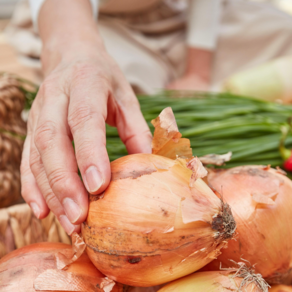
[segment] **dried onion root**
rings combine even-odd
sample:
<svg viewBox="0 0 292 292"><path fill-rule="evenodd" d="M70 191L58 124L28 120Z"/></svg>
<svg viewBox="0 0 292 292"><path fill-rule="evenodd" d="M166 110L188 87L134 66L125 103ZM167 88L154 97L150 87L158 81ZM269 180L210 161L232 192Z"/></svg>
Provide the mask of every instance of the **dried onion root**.
<svg viewBox="0 0 292 292"><path fill-rule="evenodd" d="M268 292L269 285L265 281L260 274L256 274L253 267L249 266L246 262L238 262L240 263L233 262L235 266L234 268L228 268L222 271L199 272L177 280L173 282L168 284L157 292L188 292L193 291L216 292L228 292L232 291L245 292Z"/></svg>
<svg viewBox="0 0 292 292"><path fill-rule="evenodd" d="M108 277L118 282L133 286L153 286L168 282L196 271L218 256L221 249L233 235L236 227L230 208L208 187L202 179L207 173L199 159L193 158L189 140L181 138L171 109L167 107L153 123L155 127L154 139L152 144L153 154L139 154L125 156L111 163L112 178L109 186L101 196L91 196L90 201L88 218L82 227L82 233L87 246L87 254L98 269Z"/></svg>
<svg viewBox="0 0 292 292"><path fill-rule="evenodd" d="M42 243L32 244L14 251L3 257L0 261L0 292L18 292L53 291L53 292L70 291L103 292L123 292L123 286L107 278L97 270L84 252L85 244L79 239L73 246L73 251L71 246L63 243ZM78 237L75 233L77 239Z"/></svg>
<svg viewBox="0 0 292 292"><path fill-rule="evenodd" d="M225 170L217 170L211 171L207 178L208 182L212 189L216 190L223 194L224 199L230 204L235 219L237 223L237 235L234 240L230 241L227 249L222 250L222 254L217 259L204 268L204 270L218 270L221 262L226 267L229 263L229 258L239 262L241 257L256 265L256 271L262 274L265 279L271 284L291 284L292 276L292 226L291 222L292 218L292 183L290 179L286 177L280 169L275 170L268 167L258 166L243 166Z"/></svg>

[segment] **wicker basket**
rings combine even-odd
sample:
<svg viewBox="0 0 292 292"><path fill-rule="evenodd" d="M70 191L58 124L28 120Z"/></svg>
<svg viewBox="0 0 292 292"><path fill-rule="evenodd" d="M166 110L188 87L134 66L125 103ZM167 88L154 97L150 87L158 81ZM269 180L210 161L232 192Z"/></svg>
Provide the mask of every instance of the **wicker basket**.
<svg viewBox="0 0 292 292"><path fill-rule="evenodd" d="M29 244L46 241L49 242L57 242L70 243L70 237L66 233L54 215L51 212L45 219L41 220L37 219L33 214L30 208L27 204L19 204L17 205L0 209L0 257L1 257L17 248L19 248Z"/></svg>
<svg viewBox="0 0 292 292"><path fill-rule="evenodd" d="M21 156L24 140L23 142L23 137L26 133L26 124L21 117L25 102L25 97L19 86L20 86L19 82L11 76L7 75L1 75L0 80L0 207L3 208L22 201L20 193L20 168Z"/></svg>

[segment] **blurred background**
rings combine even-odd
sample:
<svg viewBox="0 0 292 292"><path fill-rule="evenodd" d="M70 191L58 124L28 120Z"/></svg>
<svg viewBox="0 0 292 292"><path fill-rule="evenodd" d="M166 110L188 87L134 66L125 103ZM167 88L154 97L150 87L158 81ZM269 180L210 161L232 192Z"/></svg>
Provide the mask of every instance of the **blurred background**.
<svg viewBox="0 0 292 292"><path fill-rule="evenodd" d="M17 3L22 1L16 0L0 0L0 71L8 72L18 74L24 76L33 81L37 82L41 82L40 72L36 70L32 59L28 61L27 58L22 58L22 56L16 53L12 46L8 44L8 41L4 33L5 28L8 24L12 16L14 10ZM292 15L292 0L245 0L247 1L265 3L285 12L286 13ZM25 44L22 45L25 46Z"/></svg>

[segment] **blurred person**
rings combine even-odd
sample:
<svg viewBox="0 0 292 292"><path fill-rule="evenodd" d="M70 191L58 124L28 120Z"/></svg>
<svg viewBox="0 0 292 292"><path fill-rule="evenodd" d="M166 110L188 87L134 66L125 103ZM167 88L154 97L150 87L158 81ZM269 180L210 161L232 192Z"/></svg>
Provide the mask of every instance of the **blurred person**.
<svg viewBox="0 0 292 292"><path fill-rule="evenodd" d="M22 194L38 218L44 218L51 209L69 234L78 229L87 216L88 202L88 192L93 195L98 194L105 190L110 180L110 165L106 150L105 123L118 128L119 134L129 153L151 153L151 133L140 111L138 102L132 88L138 92L151 93L160 88L206 90L214 87L228 76L240 69L283 55L292 53L292 19L284 14L265 6L248 3L242 0L193 0L187 1L171 0L157 1L111 0L100 2L98 23L96 20L99 3L95 0L31 0L32 14L35 26L38 30L42 44L37 35L27 35L35 45L30 47L27 41L24 49L15 37L14 45L26 55L34 58L41 57L44 80L31 110L28 122L28 133L24 147L21 170L22 174ZM27 32L27 25L13 25L14 19L10 28L11 37L21 31ZM81 172L83 183L78 176L77 165ZM75 146L75 154L71 143L73 139Z"/></svg>

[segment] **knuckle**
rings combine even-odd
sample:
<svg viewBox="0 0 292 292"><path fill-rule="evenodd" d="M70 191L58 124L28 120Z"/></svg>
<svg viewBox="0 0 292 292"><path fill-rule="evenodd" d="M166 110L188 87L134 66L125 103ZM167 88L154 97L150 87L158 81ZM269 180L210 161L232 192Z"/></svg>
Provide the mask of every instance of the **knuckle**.
<svg viewBox="0 0 292 292"><path fill-rule="evenodd" d="M128 108L135 109L139 109L140 111L140 105L138 100L134 94L134 93L129 90L129 91L126 92L120 95L119 96L119 100L123 107Z"/></svg>
<svg viewBox="0 0 292 292"><path fill-rule="evenodd" d="M81 62L77 62L74 66L74 73L73 77L76 81L81 80L87 79L88 77L92 75L94 71L94 67L92 64Z"/></svg>
<svg viewBox="0 0 292 292"><path fill-rule="evenodd" d="M56 169L49 173L48 176L48 181L50 186L52 190L55 194L63 194L66 192L67 188L67 184L68 176L66 172L62 169L60 168L56 168Z"/></svg>
<svg viewBox="0 0 292 292"><path fill-rule="evenodd" d="M84 104L78 103L80 104L76 104L76 105L69 114L68 119L68 124L70 128L73 135L79 130L84 128L86 127L89 131L88 126L90 121L95 120L99 122L105 121L105 116L101 115L94 111L92 107L89 103ZM102 121L99 120L101 119Z"/></svg>
<svg viewBox="0 0 292 292"><path fill-rule="evenodd" d="M103 91L109 91L111 87L112 82L112 78L110 72L107 70L104 71L99 68L98 64L85 62L79 62L74 65L74 72L72 78L73 82L71 83L81 85L88 84L88 81L93 80L95 80L94 85L95 86L99 88Z"/></svg>
<svg viewBox="0 0 292 292"><path fill-rule="evenodd" d="M31 170L34 175L39 172L39 166L41 163L40 157L36 151L31 151L30 157L29 160L29 165Z"/></svg>
<svg viewBox="0 0 292 292"><path fill-rule="evenodd" d="M71 130L73 135L76 130L83 127L92 117L92 112L89 106L85 105L78 105L80 106L76 106L69 115L68 118L68 124Z"/></svg>
<svg viewBox="0 0 292 292"><path fill-rule="evenodd" d="M49 147L50 147L53 141L54 141L54 137L56 136L57 128L55 122L51 121L47 120L49 121L46 121L37 126L35 133L34 141L36 146L40 152L45 150Z"/></svg>
<svg viewBox="0 0 292 292"><path fill-rule="evenodd" d="M38 95L41 96L46 96L50 95L50 94L54 89L56 86L55 87L54 82L51 82L50 79L46 79L41 85L39 89Z"/></svg>
<svg viewBox="0 0 292 292"><path fill-rule="evenodd" d="M94 141L82 141L78 146L76 149L76 158L79 164L82 165L86 159L87 161L89 157L91 159L96 156L93 154L95 154L96 146L93 142Z"/></svg>
<svg viewBox="0 0 292 292"><path fill-rule="evenodd" d="M47 190L43 195L45 200L47 204L50 209L54 209L54 208L56 204L56 199L55 195L51 190Z"/></svg>

